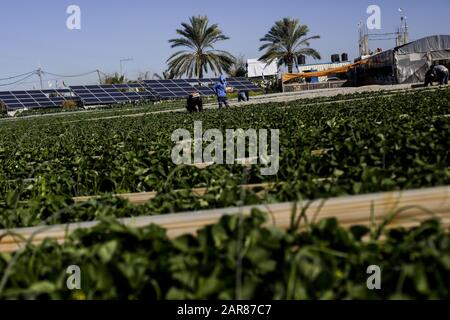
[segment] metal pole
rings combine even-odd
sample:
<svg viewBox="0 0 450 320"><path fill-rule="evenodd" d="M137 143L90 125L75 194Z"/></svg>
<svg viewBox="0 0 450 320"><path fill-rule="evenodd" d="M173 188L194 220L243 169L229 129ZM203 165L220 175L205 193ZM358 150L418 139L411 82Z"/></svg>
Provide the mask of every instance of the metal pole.
<svg viewBox="0 0 450 320"><path fill-rule="evenodd" d="M101 85L102 81L101 79L100 70L97 69L96 71L97 71L99 81L99 85Z"/></svg>
<svg viewBox="0 0 450 320"><path fill-rule="evenodd" d="M409 34L408 25L407 18L405 15L405 34L404 32L405 43L409 43Z"/></svg>
<svg viewBox="0 0 450 320"><path fill-rule="evenodd" d="M120 62L120 75L123 76L124 76L123 71L123 62L133 61L133 58L129 58L125 59L121 59Z"/></svg>
<svg viewBox="0 0 450 320"><path fill-rule="evenodd" d="M40 79L40 84L41 90L43 90L43 86L42 75L42 70L40 66L37 71L38 75Z"/></svg>

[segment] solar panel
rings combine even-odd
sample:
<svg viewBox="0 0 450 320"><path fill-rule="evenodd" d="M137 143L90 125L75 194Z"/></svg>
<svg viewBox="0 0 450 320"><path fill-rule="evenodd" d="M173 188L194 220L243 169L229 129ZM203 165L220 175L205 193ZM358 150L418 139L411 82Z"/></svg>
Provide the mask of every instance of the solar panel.
<svg viewBox="0 0 450 320"><path fill-rule="evenodd" d="M56 105L58 107L63 106L65 101L71 101L78 102L81 100L69 89L48 89L46 90L41 90L44 94L49 95L48 96L51 101L52 102L42 102L45 103L48 107L52 103ZM35 98L35 100L41 99L39 98Z"/></svg>
<svg viewBox="0 0 450 320"><path fill-rule="evenodd" d="M212 88L220 80L217 78L206 78L202 79L184 79L162 80L145 80L143 83L162 98L167 99L187 98L194 91L199 93L204 96L210 96L215 94ZM261 89L246 78L227 78L228 85L238 90L253 91L260 91Z"/></svg>
<svg viewBox="0 0 450 320"><path fill-rule="evenodd" d="M149 88L163 98L168 99L186 98L193 92L199 91L203 95L212 95L214 94L213 90L207 87L203 88L201 91L197 90L199 84L197 80L187 79L177 79L173 80L145 80L144 83ZM208 86L211 86L212 84L208 82Z"/></svg>
<svg viewBox="0 0 450 320"><path fill-rule="evenodd" d="M43 108L56 107L62 107L65 101L70 101L68 100L76 101L79 99L73 95L70 90L66 89L50 89L48 90L41 90L19 91L12 91L0 92L0 99L5 105L8 110L25 109Z"/></svg>
<svg viewBox="0 0 450 320"><path fill-rule="evenodd" d="M81 100L86 105L93 105L106 104L123 103L144 100L158 100L159 98L151 89L146 87L141 84L114 84L110 85L100 85L78 86L69 87Z"/></svg>
<svg viewBox="0 0 450 320"><path fill-rule="evenodd" d="M56 89L21 91L10 91L0 92L0 100L6 105L7 109L24 109L56 107L62 107L65 101L70 101L81 102L86 105L94 105L122 103L146 100L173 99L187 98L193 92L197 92L204 96L210 96L214 95L213 86L218 82L218 78L206 78L202 79L146 80L142 83L124 84L102 85L72 86L67 89ZM228 85L238 90L251 91L260 91L261 89L246 78L227 78Z"/></svg>
<svg viewBox="0 0 450 320"><path fill-rule="evenodd" d="M227 80L229 86L230 86L238 90L255 91L261 91L261 88L253 83L253 82L245 78L231 78Z"/></svg>

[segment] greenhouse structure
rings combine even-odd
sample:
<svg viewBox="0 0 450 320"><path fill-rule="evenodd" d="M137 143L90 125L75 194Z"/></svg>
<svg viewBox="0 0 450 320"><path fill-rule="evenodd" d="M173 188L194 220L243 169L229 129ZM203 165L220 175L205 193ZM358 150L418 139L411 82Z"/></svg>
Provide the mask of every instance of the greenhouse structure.
<svg viewBox="0 0 450 320"><path fill-rule="evenodd" d="M370 57L366 63L357 67L352 76L357 85L368 85L379 84L383 85L390 84L402 84L423 82L425 79L425 75L432 64L437 64L450 65L450 35L436 35L423 38L381 53L376 54Z"/></svg>

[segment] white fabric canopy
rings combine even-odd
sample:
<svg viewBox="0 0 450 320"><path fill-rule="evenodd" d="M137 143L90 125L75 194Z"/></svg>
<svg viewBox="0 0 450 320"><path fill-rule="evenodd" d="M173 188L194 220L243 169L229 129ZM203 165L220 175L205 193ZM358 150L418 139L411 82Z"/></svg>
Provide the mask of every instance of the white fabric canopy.
<svg viewBox="0 0 450 320"><path fill-rule="evenodd" d="M358 83L363 85L372 84L400 84L424 82L426 74L432 63L443 61L450 61L450 35L436 35L423 38L381 53L371 56L366 64L359 67L358 79Z"/></svg>
<svg viewBox="0 0 450 320"><path fill-rule="evenodd" d="M278 69L277 65L278 61L273 61L271 64L267 65L264 63L257 60L259 59L249 59L247 60L248 68L248 78L257 77L270 76L277 75L278 71Z"/></svg>

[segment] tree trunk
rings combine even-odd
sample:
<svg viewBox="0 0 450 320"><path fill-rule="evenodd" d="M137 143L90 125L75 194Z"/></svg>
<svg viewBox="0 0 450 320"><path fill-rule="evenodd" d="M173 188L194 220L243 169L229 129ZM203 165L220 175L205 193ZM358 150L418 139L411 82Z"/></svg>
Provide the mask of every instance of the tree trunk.
<svg viewBox="0 0 450 320"><path fill-rule="evenodd" d="M293 64L294 63L290 62L288 64L288 73L293 73Z"/></svg>
<svg viewBox="0 0 450 320"><path fill-rule="evenodd" d="M293 66L294 62L293 64L293 60L294 59L290 58L288 60L288 73L293 73Z"/></svg>
<svg viewBox="0 0 450 320"><path fill-rule="evenodd" d="M203 79L203 62L204 64L203 56L203 52L200 50L196 59L197 75L199 79Z"/></svg>

